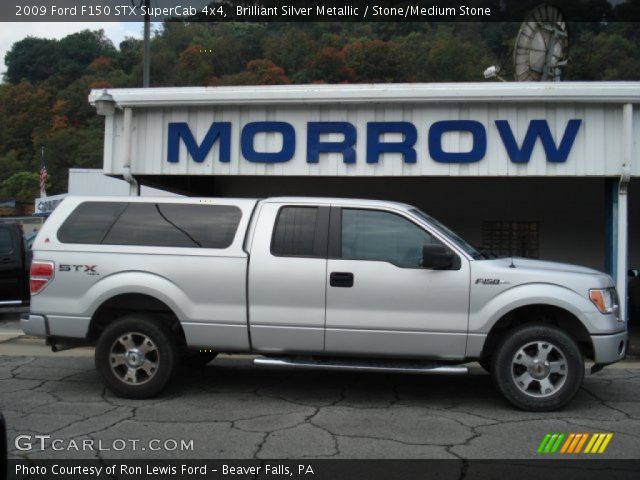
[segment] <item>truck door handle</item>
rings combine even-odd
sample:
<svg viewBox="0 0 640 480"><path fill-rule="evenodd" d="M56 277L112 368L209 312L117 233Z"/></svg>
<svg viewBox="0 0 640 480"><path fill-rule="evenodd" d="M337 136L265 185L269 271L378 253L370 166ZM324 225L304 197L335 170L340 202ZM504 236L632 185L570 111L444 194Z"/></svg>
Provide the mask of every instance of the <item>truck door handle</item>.
<svg viewBox="0 0 640 480"><path fill-rule="evenodd" d="M7 264L11 262L11 259L9 258L4 258L0 260L0 263L3 264Z"/></svg>
<svg viewBox="0 0 640 480"><path fill-rule="evenodd" d="M345 288L353 287L354 283L354 277L353 273L345 272L332 272L330 275L330 286L335 287L347 287Z"/></svg>

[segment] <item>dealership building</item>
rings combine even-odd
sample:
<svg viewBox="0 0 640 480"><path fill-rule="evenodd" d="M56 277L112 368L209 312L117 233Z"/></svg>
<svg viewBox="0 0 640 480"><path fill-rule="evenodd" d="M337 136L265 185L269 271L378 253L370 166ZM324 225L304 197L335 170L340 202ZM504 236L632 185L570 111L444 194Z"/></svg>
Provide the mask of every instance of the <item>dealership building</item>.
<svg viewBox="0 0 640 480"><path fill-rule="evenodd" d="M636 82L532 83L378 84L189 88L118 89L92 91L90 101L105 118L104 173L129 180L133 194L141 184L192 196L257 197L280 195L339 196L384 199L412 203L449 226L472 244L496 255L516 255L585 265L611 273L623 295L629 268L640 268L640 164L637 142L640 137L640 83Z"/></svg>

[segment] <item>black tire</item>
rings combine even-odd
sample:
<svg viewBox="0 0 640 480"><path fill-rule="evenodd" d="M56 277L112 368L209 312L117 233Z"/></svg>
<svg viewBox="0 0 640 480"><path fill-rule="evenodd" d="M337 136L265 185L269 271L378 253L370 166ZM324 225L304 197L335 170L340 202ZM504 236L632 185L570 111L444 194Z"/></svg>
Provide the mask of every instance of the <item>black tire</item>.
<svg viewBox="0 0 640 480"><path fill-rule="evenodd" d="M550 411L560 409L572 399L581 387L584 376L584 360L576 342L565 333L555 327L543 325L530 325L517 328L506 334L493 354L491 368L494 381L505 398L519 409L530 411Z"/></svg>
<svg viewBox="0 0 640 480"><path fill-rule="evenodd" d="M200 367L204 366L216 358L218 352L208 351L186 350L183 354L181 360L181 365L187 367Z"/></svg>
<svg viewBox="0 0 640 480"><path fill-rule="evenodd" d="M174 336L167 326L144 315L133 314L118 319L104 330L98 340L95 351L95 365L105 384L113 393L121 397L139 399L150 398L156 395L167 386L173 376L179 357L179 353ZM131 375L130 371L134 369L135 373ZM126 342L131 348L125 347ZM130 368L139 364L136 368ZM121 342L128 337L127 341Z"/></svg>

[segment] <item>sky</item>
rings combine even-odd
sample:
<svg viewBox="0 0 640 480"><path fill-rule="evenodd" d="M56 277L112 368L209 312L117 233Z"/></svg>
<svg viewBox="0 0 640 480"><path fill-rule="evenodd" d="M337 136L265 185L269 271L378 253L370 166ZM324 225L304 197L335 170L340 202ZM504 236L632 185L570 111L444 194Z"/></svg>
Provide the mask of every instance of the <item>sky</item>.
<svg viewBox="0 0 640 480"><path fill-rule="evenodd" d="M60 39L67 35L87 29L92 30L104 29L106 35L113 43L116 48L122 40L129 36L139 38L143 37L143 22L105 22L101 23L81 22L38 22L28 23L0 22L0 76L7 70L4 61L5 55L14 43L29 36L53 39ZM156 26L152 24L152 30Z"/></svg>

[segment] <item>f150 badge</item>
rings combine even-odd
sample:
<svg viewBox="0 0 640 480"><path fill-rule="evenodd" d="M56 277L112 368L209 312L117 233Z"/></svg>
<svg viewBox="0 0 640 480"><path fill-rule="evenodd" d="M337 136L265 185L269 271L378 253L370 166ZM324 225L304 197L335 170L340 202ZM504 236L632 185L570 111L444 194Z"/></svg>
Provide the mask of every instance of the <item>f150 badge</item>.
<svg viewBox="0 0 640 480"><path fill-rule="evenodd" d="M98 275L100 274L96 271L97 265L81 265L59 264L59 272L71 272L69 271L85 273L88 275Z"/></svg>
<svg viewBox="0 0 640 480"><path fill-rule="evenodd" d="M498 279L484 278L480 278L476 279L475 284L490 285L498 285L502 284L505 285L510 283L510 282Z"/></svg>

